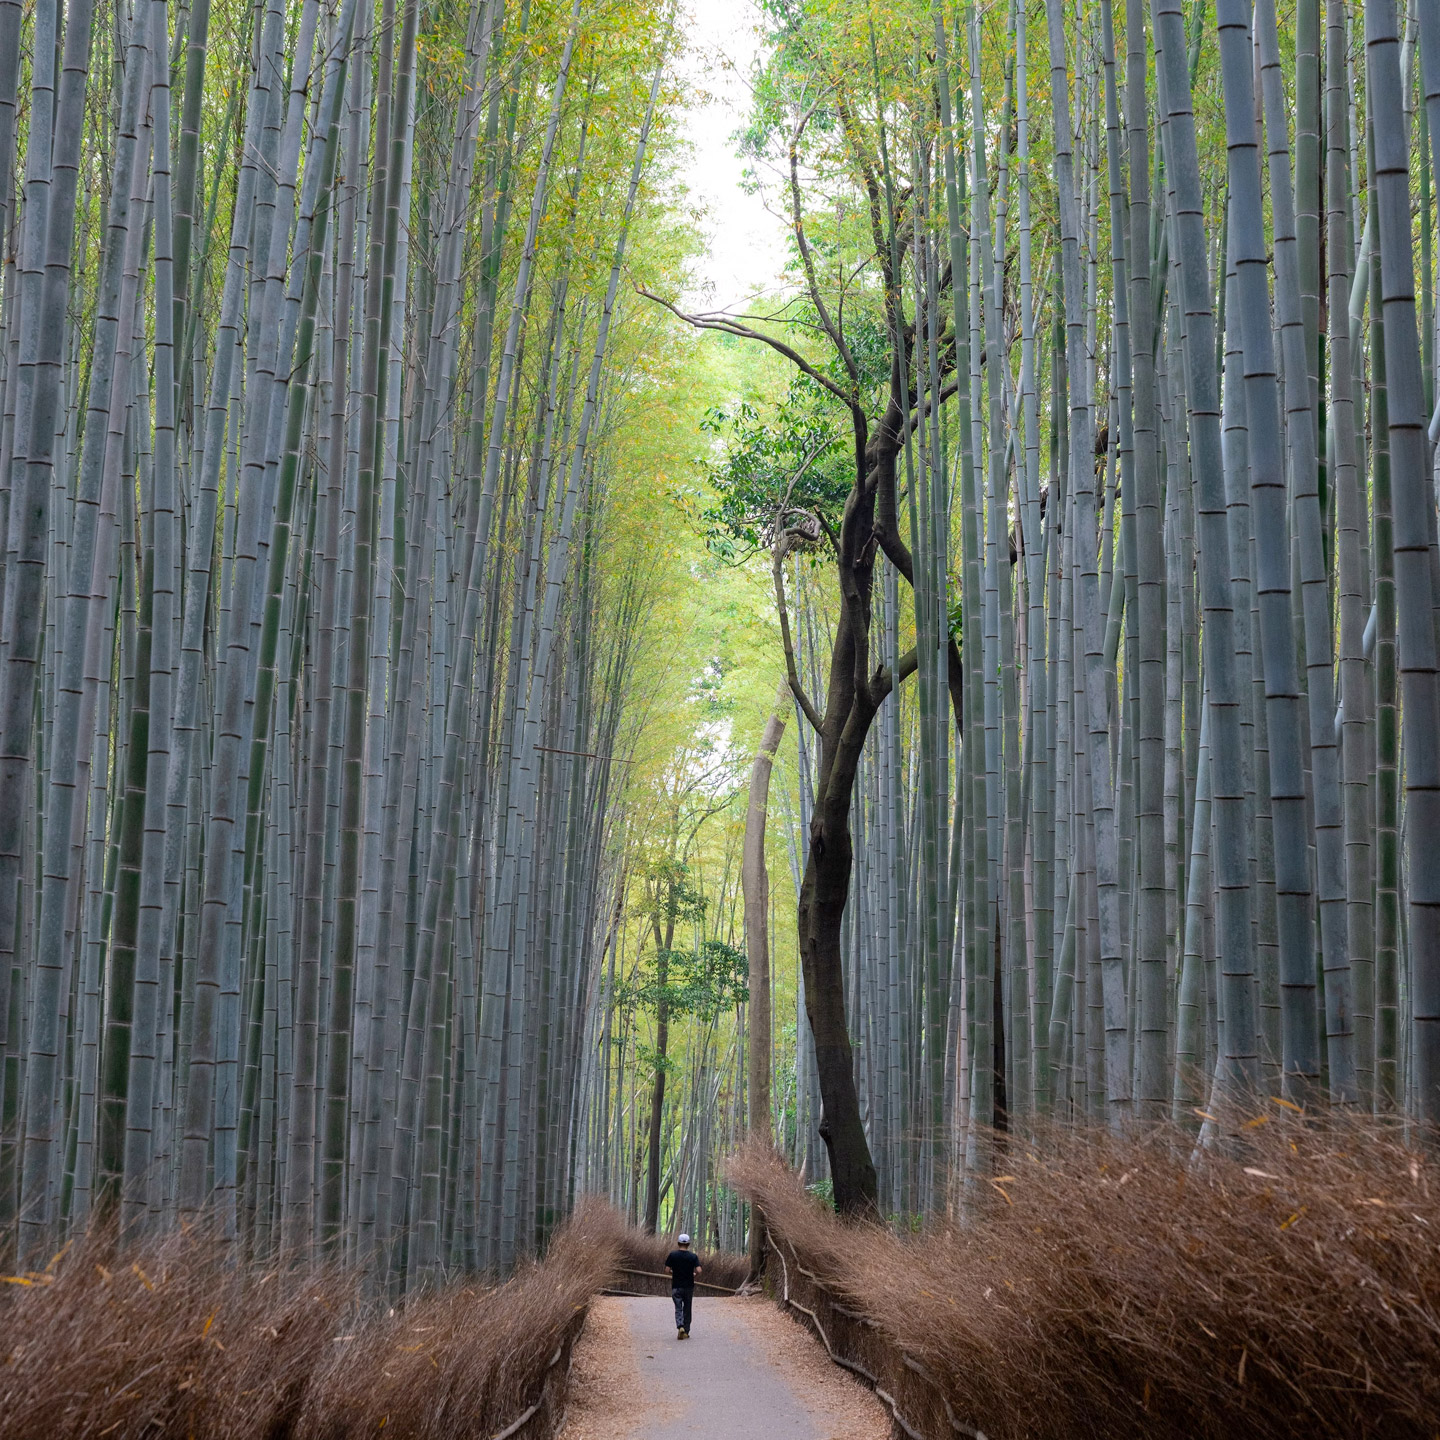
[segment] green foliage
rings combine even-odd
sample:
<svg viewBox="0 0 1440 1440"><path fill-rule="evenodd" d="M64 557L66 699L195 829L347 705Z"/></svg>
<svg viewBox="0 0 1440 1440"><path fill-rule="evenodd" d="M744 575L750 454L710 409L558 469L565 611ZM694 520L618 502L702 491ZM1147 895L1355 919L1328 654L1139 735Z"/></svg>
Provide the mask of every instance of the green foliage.
<svg viewBox="0 0 1440 1440"><path fill-rule="evenodd" d="M616 986L616 1001L656 1015L663 1008L670 1019L688 1015L711 1024L722 1012L748 1000L748 964L744 951L716 940L704 940L691 950L672 949L659 952L653 971L639 971Z"/></svg>
<svg viewBox="0 0 1440 1440"><path fill-rule="evenodd" d="M641 867L642 897L636 912L660 929L672 928L679 923L697 924L703 919L707 902L700 888L691 882L689 865L685 861L664 856L647 859Z"/></svg>
<svg viewBox="0 0 1440 1440"><path fill-rule="evenodd" d="M806 1193L820 1201L827 1208L832 1211L836 1210L833 1181L828 1177L822 1181L806 1186Z"/></svg>
<svg viewBox="0 0 1440 1440"><path fill-rule="evenodd" d="M731 668L722 655L709 659L692 683L690 697L699 712L702 722L722 720L733 712L735 703L726 683ZM717 753L720 748L714 738L703 734L696 737L694 748L697 752L697 763L707 764L718 758Z"/></svg>
<svg viewBox="0 0 1440 1440"><path fill-rule="evenodd" d="M671 972L683 1011L707 1022L713 1021L723 1011L748 1000L748 960L743 950L714 939L702 941L696 950L689 952L672 952Z"/></svg>
<svg viewBox="0 0 1440 1440"><path fill-rule="evenodd" d="M662 1073L668 1076L677 1072L678 1066L675 1056L670 1054L662 1056L656 1048L638 1040L633 1050L635 1064L640 1073L652 1078Z"/></svg>
<svg viewBox="0 0 1440 1440"><path fill-rule="evenodd" d="M616 1000L622 1005L671 1018L688 1015L712 1024L722 1012L748 1000L748 965L744 951L713 938L699 939L691 949L658 945L649 968L639 970L617 985ZM701 925L708 903L701 887L692 880L690 866L684 861L661 856L647 861L643 871L642 899L635 912L650 924L652 934L671 940L677 924Z"/></svg>
<svg viewBox="0 0 1440 1440"><path fill-rule="evenodd" d="M766 62L753 79L753 107L749 125L741 137L742 154L755 159L761 158L772 144L788 141L798 97L804 96L806 105L816 104L809 126L818 134L831 136L840 129L840 116L833 100L818 102L807 83L814 73L816 48L828 49L829 29L820 7L797 0L758 0L757 7L768 26L766 37Z"/></svg>
<svg viewBox="0 0 1440 1440"><path fill-rule="evenodd" d="M700 514L701 531L712 553L727 563L738 563L771 546L782 530L799 528L813 540L823 528L835 529L853 482L854 466L838 424L833 400L809 377L802 374L793 377L784 398L768 416L755 402L743 398L730 407L711 406L703 414L701 429L728 439L723 454L706 469L713 500Z"/></svg>
<svg viewBox="0 0 1440 1440"><path fill-rule="evenodd" d="M948 633L962 652L964 647L963 594L961 586L952 577L947 614Z"/></svg>

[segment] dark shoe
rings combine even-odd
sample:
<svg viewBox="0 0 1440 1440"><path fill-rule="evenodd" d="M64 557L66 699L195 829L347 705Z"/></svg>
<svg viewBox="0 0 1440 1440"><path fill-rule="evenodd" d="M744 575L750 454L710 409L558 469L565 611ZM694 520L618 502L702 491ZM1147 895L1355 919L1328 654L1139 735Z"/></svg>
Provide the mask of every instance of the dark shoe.
<svg viewBox="0 0 1440 1440"><path fill-rule="evenodd" d="M687 1329L682 1332L681 1338L689 1340L690 1336L690 1333L688 1329Z"/></svg>
<svg viewBox="0 0 1440 1440"><path fill-rule="evenodd" d="M677 1340L682 1340L687 1338L687 1333L685 1330L677 1328Z"/></svg>

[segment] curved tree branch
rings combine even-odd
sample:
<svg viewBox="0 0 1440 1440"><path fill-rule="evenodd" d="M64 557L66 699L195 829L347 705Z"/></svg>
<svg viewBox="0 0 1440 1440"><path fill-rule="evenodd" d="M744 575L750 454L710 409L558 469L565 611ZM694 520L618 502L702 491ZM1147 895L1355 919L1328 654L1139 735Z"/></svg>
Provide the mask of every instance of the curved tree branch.
<svg viewBox="0 0 1440 1440"><path fill-rule="evenodd" d="M890 693L918 670L918 650L912 647L898 658L893 668L882 664L877 667L870 680L868 687L871 706L877 710Z"/></svg>
<svg viewBox="0 0 1440 1440"><path fill-rule="evenodd" d="M783 516L791 510L790 502L795 487L807 472L815 460L831 442L823 440L816 442L788 482L786 490L777 514L776 528L778 533L779 526Z"/></svg>
<svg viewBox="0 0 1440 1440"><path fill-rule="evenodd" d="M823 722L816 708L805 693L799 679L785 593L783 575L783 561L787 546L783 539L772 549L772 570L789 686L800 709L817 733L823 732Z"/></svg>
<svg viewBox="0 0 1440 1440"><path fill-rule="evenodd" d="M831 315L818 285L813 258L803 224L801 195L798 171L798 147L805 128L821 102L818 97L796 124L789 145L790 179L793 227L811 298L814 303L822 325L840 355L853 384L858 387L860 374L858 366L845 340L842 327Z"/></svg>
<svg viewBox="0 0 1440 1440"><path fill-rule="evenodd" d="M841 544L839 536L823 515L818 510L813 513L817 523L823 531L832 547L832 551L837 561L840 555Z"/></svg>
<svg viewBox="0 0 1440 1440"><path fill-rule="evenodd" d="M695 328L713 330L760 342L775 350L835 397L853 413L857 402L834 382L822 374L808 361L790 346L781 341L724 316L716 315L694 315L683 312L676 305L637 284L633 284L637 293L668 310L678 318Z"/></svg>

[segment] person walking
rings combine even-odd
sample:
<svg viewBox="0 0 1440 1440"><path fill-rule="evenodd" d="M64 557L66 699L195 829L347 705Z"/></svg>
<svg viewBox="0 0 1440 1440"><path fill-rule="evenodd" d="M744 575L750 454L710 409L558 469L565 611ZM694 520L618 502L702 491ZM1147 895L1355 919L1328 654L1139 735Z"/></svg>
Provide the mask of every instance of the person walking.
<svg viewBox="0 0 1440 1440"><path fill-rule="evenodd" d="M678 1248L669 1254L665 1263L672 1275L672 1292L677 1330L677 1340L689 1339L693 1308L695 1278L702 1270L699 1257L690 1250L690 1237L683 1233L678 1236Z"/></svg>

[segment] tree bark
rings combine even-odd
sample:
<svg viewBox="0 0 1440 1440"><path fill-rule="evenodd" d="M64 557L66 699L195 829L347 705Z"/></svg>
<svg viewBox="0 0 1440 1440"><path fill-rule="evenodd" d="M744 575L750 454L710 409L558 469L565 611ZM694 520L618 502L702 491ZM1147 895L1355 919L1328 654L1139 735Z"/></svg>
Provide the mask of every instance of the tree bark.
<svg viewBox="0 0 1440 1440"><path fill-rule="evenodd" d="M661 1125L663 1119L669 1024L668 971L679 909L678 886L674 876L656 875L651 923L656 952L656 1020L655 1075L652 1090L649 1128L647 1140L647 1167L644 1227L649 1234L657 1233L660 1198ZM662 913L665 919L663 931L661 925Z"/></svg>
<svg viewBox="0 0 1440 1440"><path fill-rule="evenodd" d="M657 1232L660 1190L661 1127L664 1106L665 1070L668 1046L668 1003L664 997L668 979L668 944L658 948L657 965L657 980L660 997L657 1012L655 1076L652 1091L647 1149L647 1171L644 1225L646 1232L653 1235Z"/></svg>
<svg viewBox="0 0 1440 1440"><path fill-rule="evenodd" d="M791 694L788 682L782 678L751 769L741 871L749 989L748 1046L749 1136L771 1146L771 981L768 942L769 878L764 854L769 787L773 762L783 735ZM752 1209L749 1249L751 1278L757 1278L763 1266L765 1229L759 1211Z"/></svg>

